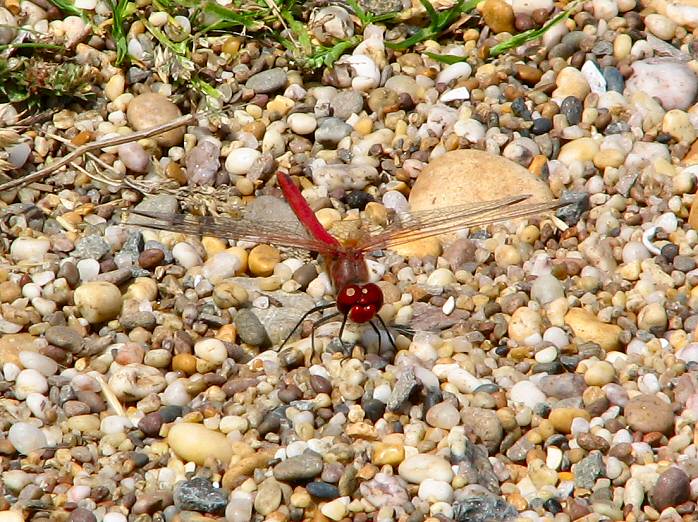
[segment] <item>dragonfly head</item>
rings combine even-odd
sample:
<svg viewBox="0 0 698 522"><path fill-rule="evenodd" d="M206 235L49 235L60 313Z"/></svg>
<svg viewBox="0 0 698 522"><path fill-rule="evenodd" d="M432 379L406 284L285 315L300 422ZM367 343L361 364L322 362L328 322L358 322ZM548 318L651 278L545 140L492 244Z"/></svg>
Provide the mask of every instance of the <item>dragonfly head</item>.
<svg viewBox="0 0 698 522"><path fill-rule="evenodd" d="M365 284L350 284L343 287L339 292L337 298L337 307L340 312L348 316L354 323L364 323L369 321L374 318L383 305L384 299L380 287L373 283Z"/></svg>

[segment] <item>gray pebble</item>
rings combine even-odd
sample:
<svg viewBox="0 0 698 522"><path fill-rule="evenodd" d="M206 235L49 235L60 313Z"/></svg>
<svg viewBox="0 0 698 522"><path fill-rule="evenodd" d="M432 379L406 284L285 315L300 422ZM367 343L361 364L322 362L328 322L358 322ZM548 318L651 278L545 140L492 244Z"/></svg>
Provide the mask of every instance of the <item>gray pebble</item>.
<svg viewBox="0 0 698 522"><path fill-rule="evenodd" d="M53 345L67 350L71 352L77 352L82 347L83 339L77 331L69 327L63 326L54 326L47 329L45 333L45 337L48 342Z"/></svg>
<svg viewBox="0 0 698 522"><path fill-rule="evenodd" d="M273 474L276 480L287 482L292 482L312 479L322 473L323 465L322 457L318 454L307 449L302 455L289 458L281 462L274 467Z"/></svg>
<svg viewBox="0 0 698 522"><path fill-rule="evenodd" d="M239 336L242 341L253 346L265 346L269 341L266 330L257 317L251 310L244 309L237 312L233 319L235 325Z"/></svg>
<svg viewBox="0 0 698 522"><path fill-rule="evenodd" d="M363 109L364 101L363 96L359 92L352 90L338 92L330 101L330 106L335 117L340 119L345 120L353 114L358 114Z"/></svg>
<svg viewBox="0 0 698 522"><path fill-rule="evenodd" d="M77 241L74 251L72 252L73 256L79 259L94 259L99 260L111 251L111 247L107 241L101 237L93 234L83 237Z"/></svg>
<svg viewBox="0 0 698 522"><path fill-rule="evenodd" d="M220 488L215 488L209 480L201 477L195 477L193 479L179 483L175 488L173 497L175 505L181 510L185 510L216 514L223 514L227 505L228 499L228 495L226 491Z"/></svg>
<svg viewBox="0 0 698 522"><path fill-rule="evenodd" d="M246 83L246 87L258 93L266 94L275 92L286 86L287 82L287 74L281 67L260 72L250 77Z"/></svg>
<svg viewBox="0 0 698 522"><path fill-rule="evenodd" d="M315 139L322 145L328 147L336 146L343 138L351 134L353 128L342 120L336 117L331 117L323 120L322 122L315 132Z"/></svg>

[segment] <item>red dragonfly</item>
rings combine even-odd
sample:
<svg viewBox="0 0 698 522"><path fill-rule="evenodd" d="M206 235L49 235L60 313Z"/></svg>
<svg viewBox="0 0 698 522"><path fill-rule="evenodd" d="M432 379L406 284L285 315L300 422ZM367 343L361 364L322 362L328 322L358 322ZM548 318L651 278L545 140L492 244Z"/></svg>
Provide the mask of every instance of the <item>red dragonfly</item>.
<svg viewBox="0 0 698 522"><path fill-rule="evenodd" d="M534 215L569 204L558 200L520 205L529 195L517 195L491 201L448 207L426 211L396 214L386 226L377 229L354 227L350 237L340 240L326 230L317 218L298 188L287 174L278 171L276 178L286 200L305 230L290 222L250 220L243 217L197 216L130 210L131 213L154 220L137 224L145 227L182 233L187 235L214 236L223 239L240 240L308 250L321 254L336 295L336 303L319 305L306 312L280 347L285 345L305 319L311 314L336 306L336 312L323 318L314 324L311 335L313 346L315 328L340 315L344 317L338 334L341 339L347 320L357 323L368 323L378 335L380 343L380 333L374 319L379 321L394 347L394 341L379 313L385 300L379 286L370 282L366 256L372 252L463 229Z"/></svg>

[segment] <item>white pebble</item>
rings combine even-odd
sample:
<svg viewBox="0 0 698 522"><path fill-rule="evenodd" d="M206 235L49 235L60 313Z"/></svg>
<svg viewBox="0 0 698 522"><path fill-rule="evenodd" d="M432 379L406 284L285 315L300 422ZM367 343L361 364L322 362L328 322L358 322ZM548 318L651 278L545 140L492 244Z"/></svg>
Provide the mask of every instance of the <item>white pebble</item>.
<svg viewBox="0 0 698 522"><path fill-rule="evenodd" d="M546 396L533 382L524 380L525 381L520 381L513 386L510 392L510 399L514 402L521 403L532 409L538 404L546 400Z"/></svg>
<svg viewBox="0 0 698 522"><path fill-rule="evenodd" d="M418 495L421 499L431 503L440 502L451 502L453 498L453 490L450 484L444 481L427 478L420 485L418 491Z"/></svg>
<svg viewBox="0 0 698 522"><path fill-rule="evenodd" d="M225 166L226 170L231 174L238 175L243 175L247 173L256 159L261 156L261 152L248 147L241 147L236 149L231 150L226 159Z"/></svg>
<svg viewBox="0 0 698 522"><path fill-rule="evenodd" d="M103 522L127 522L127 520L126 516L120 513L116 512L110 512L105 514L103 518Z"/></svg>
<svg viewBox="0 0 698 522"><path fill-rule="evenodd" d="M242 263L238 256L226 251L217 253L207 260L202 270L202 275L208 279L212 284L216 284L224 279L234 276L241 267Z"/></svg>
<svg viewBox="0 0 698 522"><path fill-rule="evenodd" d="M95 280L100 270L100 265L98 261L91 258L86 258L88 259L83 259L77 262L76 266L78 270L79 275L82 282L86 282Z"/></svg>
<svg viewBox="0 0 698 522"><path fill-rule="evenodd" d="M466 78L470 76L472 72L472 67L466 62L457 62L446 67L437 75L436 82L439 83L448 85L451 81L462 78Z"/></svg>
<svg viewBox="0 0 698 522"><path fill-rule="evenodd" d="M39 353L26 350L22 350L19 355L19 359L24 368L34 370L46 376L54 375L58 370L58 364L52 359Z"/></svg>
<svg viewBox="0 0 698 522"><path fill-rule="evenodd" d="M22 295L28 299L32 299L41 295L41 287L34 283L26 283L22 288Z"/></svg>
<svg viewBox="0 0 698 522"><path fill-rule="evenodd" d="M569 337L565 331L558 327L550 327L544 332L543 336L543 340L554 344L557 348L561 348L569 344Z"/></svg>
<svg viewBox="0 0 698 522"><path fill-rule="evenodd" d="M539 351L535 355L535 360L541 364L550 363L556 360L558 355L558 349L554 346L549 346Z"/></svg>
<svg viewBox="0 0 698 522"><path fill-rule="evenodd" d="M552 275L541 275L531 284L531 297L543 305L547 304L561 297L564 297L564 288L562 282Z"/></svg>
<svg viewBox="0 0 698 522"><path fill-rule="evenodd" d="M202 264L202 259L191 244L184 242L175 244L172 250L172 254L177 263L185 268L191 268Z"/></svg>
<svg viewBox="0 0 698 522"><path fill-rule="evenodd" d="M654 222L655 225L660 227L667 233L672 233L676 231L678 227L678 221L675 213L668 212L663 214L658 218Z"/></svg>
<svg viewBox="0 0 698 522"><path fill-rule="evenodd" d="M16 364L11 362L5 362L2 367L2 372L4 377L6 381L14 382L22 369Z"/></svg>
<svg viewBox="0 0 698 522"><path fill-rule="evenodd" d="M314 115L306 113L295 113L288 116L287 120L290 128L295 134L306 135L314 132L317 127L317 121Z"/></svg>
<svg viewBox="0 0 698 522"><path fill-rule="evenodd" d="M41 262L48 251L50 247L50 241L47 239L38 239L23 237L19 237L12 241L10 248L10 256L16 261L20 261Z"/></svg>
<svg viewBox="0 0 698 522"><path fill-rule="evenodd" d="M223 363L227 358L228 355L226 347L224 343L218 339L212 338L206 338L196 343L194 347L194 354L204 360L219 365Z"/></svg>
<svg viewBox="0 0 698 522"><path fill-rule="evenodd" d="M164 405L185 406L191 399L186 389L184 382L180 380L178 380L168 385L162 395L162 402Z"/></svg>
<svg viewBox="0 0 698 522"><path fill-rule="evenodd" d="M35 369L23 369L17 376L15 383L15 396L20 400L24 400L31 393L46 393L48 390L48 383L45 377Z"/></svg>
<svg viewBox="0 0 698 522"><path fill-rule="evenodd" d="M20 453L26 455L34 451L47 446L47 439L43 432L31 424L26 422L15 422L10 428L8 434L8 439L15 449Z"/></svg>

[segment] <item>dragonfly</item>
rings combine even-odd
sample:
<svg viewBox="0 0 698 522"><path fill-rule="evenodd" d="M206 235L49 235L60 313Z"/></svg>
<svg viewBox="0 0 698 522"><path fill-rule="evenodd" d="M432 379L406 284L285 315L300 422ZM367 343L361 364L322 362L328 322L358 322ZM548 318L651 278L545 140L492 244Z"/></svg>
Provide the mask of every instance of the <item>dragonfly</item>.
<svg viewBox="0 0 698 522"><path fill-rule="evenodd" d="M385 301L381 288L370 280L367 258L374 252L457 231L499 222L534 216L570 204L559 200L523 204L531 195L523 194L488 201L415 212L398 212L383 226L367 226L363 223L345 227L349 231L341 239L327 230L318 219L292 178L284 172L277 172L276 181L291 209L300 223L245 218L244 213L236 213L235 217L219 216L197 216L185 214L172 214L133 209L129 212L146 219L138 219L138 226L197 236L213 236L222 239L263 243L315 252L321 255L335 294L335 302L318 305L305 312L279 348L283 348L310 315L334 307L337 311L323 317L314 323L310 334L313 347L316 328L341 316L342 320L338 336L340 344L347 322L370 325L381 340L379 325L387 334L394 348L396 343L379 313Z"/></svg>

